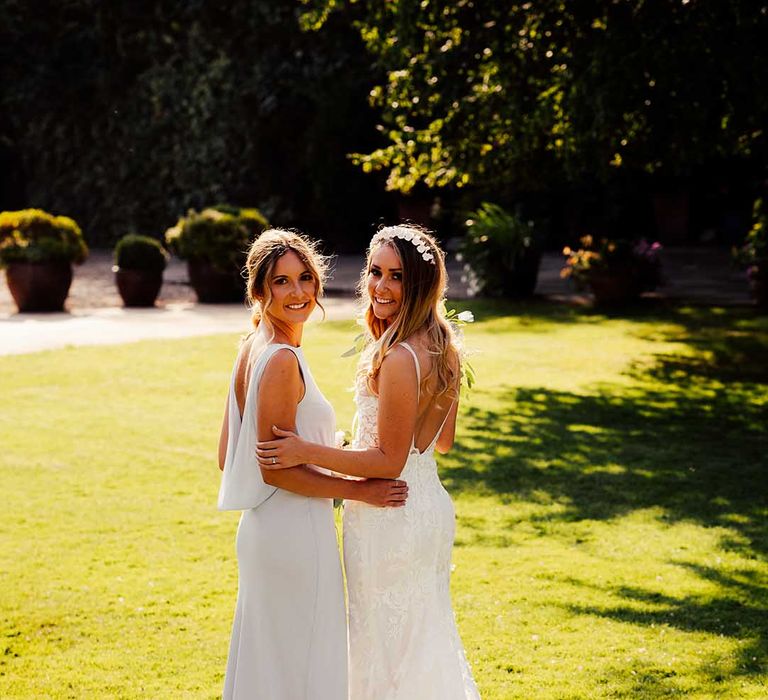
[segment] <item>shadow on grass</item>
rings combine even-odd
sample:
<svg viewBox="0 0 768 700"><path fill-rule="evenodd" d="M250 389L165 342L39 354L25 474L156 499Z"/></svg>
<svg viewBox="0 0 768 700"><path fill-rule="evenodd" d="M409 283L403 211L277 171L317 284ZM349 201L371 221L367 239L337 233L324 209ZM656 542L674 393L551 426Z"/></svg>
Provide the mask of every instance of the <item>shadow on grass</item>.
<svg viewBox="0 0 768 700"><path fill-rule="evenodd" d="M757 553L768 553L765 519L768 511L768 320L747 309L732 310L676 308L661 314L648 312L630 332L663 342L676 341L689 350L678 355L662 354L628 369L632 384L598 386L592 393L570 393L543 387L477 389L461 420L461 439L442 463L450 469L445 476L454 489L484 489L534 500L542 493L564 505L559 517L566 519L609 518L640 508L662 507L671 519L690 519L707 526L723 525L740 531ZM585 316L574 308L558 309L539 303L548 321L579 322ZM535 314L536 304L481 302L499 310L517 308Z"/></svg>
<svg viewBox="0 0 768 700"><path fill-rule="evenodd" d="M691 356L656 355L657 365L649 370L652 377L670 383L690 387L705 380L727 383L768 384L768 318L730 314L725 317L713 313L705 314L700 312L685 314L681 332L670 331L665 338L684 343L691 349Z"/></svg>
<svg viewBox="0 0 768 700"><path fill-rule="evenodd" d="M536 502L543 495L562 504L561 511L546 518L570 520L613 518L640 508L662 507L670 520L689 519L708 526L721 525L738 530L750 542L749 547L765 554L768 550L765 516L768 509L768 457L765 447L768 436L768 406L761 406L743 391L661 391L621 387L622 395L602 392L591 396L543 389L517 388L493 397L502 407L489 410L472 404L462 417L462 438L444 459L446 483L454 490L484 489Z"/></svg>
<svg viewBox="0 0 768 700"><path fill-rule="evenodd" d="M658 508L667 522L683 521L726 528L720 545L751 559L768 557L768 416L765 409L748 390L665 392L621 387L622 395L604 392L587 396L542 389L507 390L501 397L501 408L488 410L471 405L463 419L462 439L443 462L446 487L453 491L490 491L502 497L542 505L529 518L544 534L559 522L618 517L639 509ZM742 640L736 658L710 660L699 669L715 685L741 675L755 677L767 671L763 666L768 653L768 581L749 571L728 574L700 564L674 562L717 584L717 594L705 597L667 596L638 588L619 587L612 591L621 601L609 606L569 606L570 611L645 626L666 624L686 631L706 632ZM624 678L638 690L667 686L666 669L649 668L638 676ZM485 536L483 522L468 523L474 542L491 546L504 546L497 536ZM636 603L658 604L659 610L637 610ZM510 533L516 523L508 521Z"/></svg>
<svg viewBox="0 0 768 700"><path fill-rule="evenodd" d="M706 661L700 671L707 676L709 682L720 683L728 677L758 675L766 672L765 661L768 656L768 640L765 635L768 628L768 582L753 570L741 570L725 573L715 568L687 562L674 563L715 584L719 592L718 596L706 595L673 596L634 587L620 586L609 591L624 600L626 604L601 606L575 604L566 606L571 613L608 618L620 622L732 637L744 641L736 657L728 657L728 668L724 667L723 661ZM590 588L598 588L587 581L568 579L569 583ZM639 609L636 605L643 605L645 609Z"/></svg>
<svg viewBox="0 0 768 700"><path fill-rule="evenodd" d="M746 310L722 314L717 310L678 310L660 316L650 313L640 320L636 332L650 339L683 343L689 352L679 355L655 355L651 363L631 367L632 385L601 385L588 394L540 388L508 388L477 392L461 419L461 436L453 451L442 459L446 486L453 491L487 491L512 500L541 505L529 519L546 530L552 523L619 517L639 509L658 508L668 522L683 521L726 528L721 544L747 558L764 560L768 552L768 321ZM613 606L570 606L571 611L642 625L668 625L684 630L729 636L743 641L737 659L708 661L701 669L715 684L735 675L757 676L768 654L768 581L749 570L726 573L700 564L674 562L717 586L717 594L704 597L663 595L642 589L619 587L612 591L620 600ZM645 689L667 683L660 669L649 669L647 678L625 680ZM475 522L471 529L474 540L483 544L483 524ZM641 603L657 605L657 609L639 609ZM580 321L578 314L560 320Z"/></svg>

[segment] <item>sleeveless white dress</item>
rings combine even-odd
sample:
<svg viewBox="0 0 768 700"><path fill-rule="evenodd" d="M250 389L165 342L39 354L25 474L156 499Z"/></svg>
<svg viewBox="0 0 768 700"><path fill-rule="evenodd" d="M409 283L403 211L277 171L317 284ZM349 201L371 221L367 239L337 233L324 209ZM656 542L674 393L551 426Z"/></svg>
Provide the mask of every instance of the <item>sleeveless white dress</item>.
<svg viewBox="0 0 768 700"><path fill-rule="evenodd" d="M452 502L438 477L433 449L443 426L423 454L413 444L400 478L408 482L409 491L406 506L399 508L376 508L354 501L345 502L343 526L345 565L349 600L350 700L466 700L480 697L469 667L456 626L449 593L451 558L455 529L455 516ZM370 393L363 378L358 377L355 398L358 414L353 447L364 448L378 446L377 416L379 399ZM403 341L402 345L413 355L420 385L420 369L414 350Z"/></svg>
<svg viewBox="0 0 768 700"><path fill-rule="evenodd" d="M343 582L331 500L303 496L265 484L254 452L257 439L256 401L259 382L270 356L285 347L297 356L306 390L296 412L297 433L307 440L328 445L334 445L335 419L333 409L318 389L300 348L279 344L268 344L253 364L241 422L234 388L236 363L228 398L229 432L226 461L219 496L220 510L243 510L236 540L239 574L239 586L223 694L224 700L347 700L347 634Z"/></svg>

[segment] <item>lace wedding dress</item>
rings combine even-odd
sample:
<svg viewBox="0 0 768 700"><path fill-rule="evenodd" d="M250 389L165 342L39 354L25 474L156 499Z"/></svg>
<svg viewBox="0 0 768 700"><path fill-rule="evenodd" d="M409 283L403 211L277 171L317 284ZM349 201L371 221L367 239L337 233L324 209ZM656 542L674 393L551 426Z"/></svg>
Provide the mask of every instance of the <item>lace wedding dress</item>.
<svg viewBox="0 0 768 700"><path fill-rule="evenodd" d="M455 524L454 505L438 478L434 448L442 426L428 448L421 453L413 445L400 478L407 481L409 488L408 500L403 508L374 508L358 502L346 502L343 521L344 551L349 603L349 700L466 700L479 698L456 626L450 599L449 583ZM355 397L358 419L353 446L362 448L378 445L377 425L378 399L367 390L364 378L359 377ZM420 384L420 370L415 351L405 343L400 343L413 355Z"/></svg>

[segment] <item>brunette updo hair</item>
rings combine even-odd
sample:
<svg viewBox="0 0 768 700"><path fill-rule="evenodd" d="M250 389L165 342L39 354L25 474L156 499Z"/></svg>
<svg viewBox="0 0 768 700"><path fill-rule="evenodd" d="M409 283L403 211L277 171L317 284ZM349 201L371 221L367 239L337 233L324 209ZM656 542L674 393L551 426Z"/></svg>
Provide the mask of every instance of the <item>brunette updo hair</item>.
<svg viewBox="0 0 768 700"><path fill-rule="evenodd" d="M252 312L252 321L255 328L263 321L274 329L276 322L269 312L272 297L269 283L278 259L289 251L293 251L306 266L316 284L315 297L318 305L324 311L319 299L322 295L328 268L328 258L320 253L318 243L297 232L280 229L267 229L249 247L244 273L247 275L247 300Z"/></svg>

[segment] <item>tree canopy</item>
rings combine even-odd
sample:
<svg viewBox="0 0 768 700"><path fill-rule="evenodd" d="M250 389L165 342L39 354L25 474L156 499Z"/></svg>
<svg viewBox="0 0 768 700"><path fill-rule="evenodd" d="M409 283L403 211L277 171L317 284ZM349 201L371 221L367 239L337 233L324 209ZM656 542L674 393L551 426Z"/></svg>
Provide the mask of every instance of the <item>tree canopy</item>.
<svg viewBox="0 0 768 700"><path fill-rule="evenodd" d="M301 226L351 248L389 208L382 186L404 193L423 187L452 189L469 185L483 193L545 190L575 183L616 181L625 173L683 176L722 160L749 159L763 169L768 161L765 128L768 116L768 2L749 0L606 0L590 3L559 0L502 3L495 0L393 0L365 3L354 0L252 0L175 2L70 0L65 3L7 1L0 6L0 206L35 206L76 217L92 243L108 243L132 229L157 235L187 210L225 202L262 208L272 223Z"/></svg>
<svg viewBox="0 0 768 700"><path fill-rule="evenodd" d="M585 177L606 179L619 169L679 176L712 159L738 157L765 159L768 107L768 5L750 0L615 0L589 3L552 0L501 3L494 0L402 0L344 5L333 0L321 0L310 9L306 22L318 26L335 9L354 10L356 27L386 76L370 93L371 102L380 110L384 146L355 157L365 170L386 170L389 188L407 192L421 182L429 186L506 184L530 189Z"/></svg>

